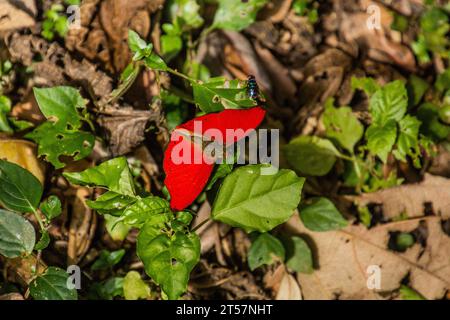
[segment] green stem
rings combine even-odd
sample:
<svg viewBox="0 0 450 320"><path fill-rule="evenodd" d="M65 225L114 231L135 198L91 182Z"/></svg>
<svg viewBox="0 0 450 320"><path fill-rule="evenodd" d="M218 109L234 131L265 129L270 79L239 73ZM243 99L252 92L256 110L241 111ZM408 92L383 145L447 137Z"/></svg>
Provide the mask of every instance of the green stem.
<svg viewBox="0 0 450 320"><path fill-rule="evenodd" d="M194 79L189 77L184 74L179 72L176 70L169 67L168 66L167 71L190 82L196 82L194 83L198 82Z"/></svg>
<svg viewBox="0 0 450 320"><path fill-rule="evenodd" d="M32 208L33 211L32 211L36 219L37 220L40 227L41 231L45 231L45 227L41 218L39 215L38 211L36 209Z"/></svg>

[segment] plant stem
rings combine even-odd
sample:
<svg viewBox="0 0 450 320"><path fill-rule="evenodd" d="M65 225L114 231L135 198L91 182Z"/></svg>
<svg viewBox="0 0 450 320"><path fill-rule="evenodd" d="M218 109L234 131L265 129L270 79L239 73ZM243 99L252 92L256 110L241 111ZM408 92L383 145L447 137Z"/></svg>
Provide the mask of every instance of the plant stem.
<svg viewBox="0 0 450 320"><path fill-rule="evenodd" d="M181 73L174 69L168 67L167 71L171 73L188 81L192 83L193 82L197 82L196 80L189 77L182 73Z"/></svg>
<svg viewBox="0 0 450 320"><path fill-rule="evenodd" d="M36 209L32 208L34 216L35 216L36 220L37 220L40 227L41 231L44 231L45 229L45 227L41 218L39 215L38 211Z"/></svg>
<svg viewBox="0 0 450 320"><path fill-rule="evenodd" d="M210 221L210 218L208 218L204 220L195 227L192 230L191 228L191 232L194 232L199 229L205 224Z"/></svg>

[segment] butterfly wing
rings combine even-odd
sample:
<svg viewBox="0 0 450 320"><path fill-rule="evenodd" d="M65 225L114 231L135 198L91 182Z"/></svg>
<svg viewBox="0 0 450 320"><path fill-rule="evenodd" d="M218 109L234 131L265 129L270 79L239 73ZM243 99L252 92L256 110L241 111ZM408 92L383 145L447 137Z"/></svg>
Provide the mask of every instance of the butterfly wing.
<svg viewBox="0 0 450 320"><path fill-rule="evenodd" d="M228 145L233 143L243 138L249 134L249 129L255 129L261 122L265 115L265 111L259 107L255 107L250 109L244 109L240 110L228 109L218 113L213 113L198 117L183 124L177 127L171 136L171 140L165 152L163 167L166 175L165 184L171 196L171 208L178 210L182 210L192 203L202 191L207 183L214 167L213 159L205 159L201 144L194 143L180 133L184 130L188 134L193 133L198 136L203 136L209 139L208 129L215 129L220 131Z"/></svg>

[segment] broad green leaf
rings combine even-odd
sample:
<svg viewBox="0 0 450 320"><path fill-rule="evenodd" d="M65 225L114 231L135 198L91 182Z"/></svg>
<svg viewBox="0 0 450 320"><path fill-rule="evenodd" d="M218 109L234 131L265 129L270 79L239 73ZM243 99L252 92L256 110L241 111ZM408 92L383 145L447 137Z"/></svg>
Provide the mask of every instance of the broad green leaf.
<svg viewBox="0 0 450 320"><path fill-rule="evenodd" d="M39 156L44 156L46 161L50 162L57 169L62 168L66 165L59 159L61 155L72 157L74 161L80 160L91 154L95 142L95 138L91 133L75 130L68 130L66 126L52 123L53 122L45 122L25 136L38 144L38 152Z"/></svg>
<svg viewBox="0 0 450 320"><path fill-rule="evenodd" d="M341 214L334 205L331 201L326 198L322 197L317 197L309 199L299 207L300 216L303 223L307 228L313 231L327 231L339 229L344 227L348 225L348 222L343 218Z"/></svg>
<svg viewBox="0 0 450 320"><path fill-rule="evenodd" d="M331 141L314 136L300 136L290 141L283 149L286 158L290 165L297 171L301 173L316 176L322 176L328 173L334 165L336 158L341 155Z"/></svg>
<svg viewBox="0 0 450 320"><path fill-rule="evenodd" d="M351 85L353 89L358 89L363 91L370 97L382 87L377 83L375 79L367 77L363 77L359 78L355 77L352 77L351 81Z"/></svg>
<svg viewBox="0 0 450 320"><path fill-rule="evenodd" d="M400 160L406 161L406 156L409 155L413 157L417 157L420 151L419 148L419 144L418 140L419 136L419 130L421 123L416 117L410 115L406 115L399 123L399 134L397 144L397 148L394 152L395 157Z"/></svg>
<svg viewBox="0 0 450 320"><path fill-rule="evenodd" d="M285 263L287 267L294 271L309 274L313 272L313 259L311 250L306 242L301 238L297 236L292 236L290 237L284 237L283 241L286 251L286 259Z"/></svg>
<svg viewBox="0 0 450 320"><path fill-rule="evenodd" d="M42 89L34 88L34 93L40 109L48 120L25 136L38 143L38 152L39 156L45 156L46 160L52 163L57 169L64 167L64 163L60 162L59 156L65 156L73 157L76 160L80 160L90 154L94 146L95 138L93 135L87 132L79 131L82 124L81 120L88 121L86 117L86 109L85 102L77 90L70 87L55 87Z"/></svg>
<svg viewBox="0 0 450 320"><path fill-rule="evenodd" d="M420 129L424 134L434 140L439 141L447 138L450 134L450 126L444 124L440 121L439 116L439 112L440 108L432 103L424 103L419 107L417 115L418 119L422 122Z"/></svg>
<svg viewBox="0 0 450 320"><path fill-rule="evenodd" d="M53 195L52 195L47 199L41 203L40 208L42 213L44 214L48 221L58 216L62 213L62 208L61 203L58 197Z"/></svg>
<svg viewBox="0 0 450 320"><path fill-rule="evenodd" d="M263 265L268 265L272 264L276 261L284 261L285 255L285 250L280 240L268 233L263 233L257 236L257 237L252 243L248 253L248 265L252 271L259 267Z"/></svg>
<svg viewBox="0 0 450 320"><path fill-rule="evenodd" d="M68 279L68 273L61 269L54 267L48 267L45 272L32 281L29 286L30 294L35 300L77 300L78 297L76 289L69 289L67 285Z"/></svg>
<svg viewBox="0 0 450 320"><path fill-rule="evenodd" d="M148 46L147 45L146 41L142 39L139 35L139 34L132 30L128 30L128 43L130 50L134 53L140 50L140 49L144 49Z"/></svg>
<svg viewBox="0 0 450 320"><path fill-rule="evenodd" d="M13 163L0 159L0 203L5 207L11 210L24 213L28 212L32 212L36 210L39 204L43 191L42 185L36 177L28 171Z"/></svg>
<svg viewBox="0 0 450 320"><path fill-rule="evenodd" d="M150 196L142 199L139 199L133 204L126 208L121 217L121 221L128 225L133 226L139 227L144 224L147 220L153 216L158 215L164 215L171 216L171 211L169 202L159 197L154 196Z"/></svg>
<svg viewBox="0 0 450 320"><path fill-rule="evenodd" d="M413 289L405 285L401 285L399 292L400 292L400 296L402 300L428 300L424 297L419 293Z"/></svg>
<svg viewBox="0 0 450 320"><path fill-rule="evenodd" d="M190 273L200 258L200 241L198 235L194 233L186 234L182 232L177 232L171 236L161 232L159 228L150 220L140 231L137 241L137 252L139 257L143 261L146 273L160 286L169 299L177 299L186 291Z"/></svg>
<svg viewBox="0 0 450 320"><path fill-rule="evenodd" d="M194 99L199 108L206 113L221 111L225 109L234 109L247 108L255 106L256 102L248 97L246 85L242 85L240 81L236 80L226 81L223 77L209 79L211 81L204 83L192 83Z"/></svg>
<svg viewBox="0 0 450 320"><path fill-rule="evenodd" d="M50 236L48 232L49 231L43 230L45 231L41 231L41 236L38 242L35 244L34 249L35 250L39 251L44 249L47 248L50 242Z"/></svg>
<svg viewBox="0 0 450 320"><path fill-rule="evenodd" d="M369 108L374 123L380 126L384 125L387 121L391 120L400 121L406 113L408 101L406 88L403 82L399 80L397 80L387 84L383 87L375 92L370 99Z"/></svg>
<svg viewBox="0 0 450 320"><path fill-rule="evenodd" d="M70 125L73 129L78 129L81 125L81 120L85 120L79 114L79 110L84 111L86 108L86 103L76 88L60 86L62 87L44 88L35 88L33 89L35 97L41 111L48 120L57 123L62 123L66 125Z"/></svg>
<svg viewBox="0 0 450 320"><path fill-rule="evenodd" d="M395 143L397 134L397 128L395 120L388 120L384 125L380 125L374 124L370 125L366 132L367 146L368 150L374 155L377 155L385 164L389 153L391 151Z"/></svg>
<svg viewBox="0 0 450 320"><path fill-rule="evenodd" d="M434 85L435 87L439 92L443 92L450 89L450 68L447 68L443 73L439 74Z"/></svg>
<svg viewBox="0 0 450 320"><path fill-rule="evenodd" d="M30 254L34 248L35 242L35 230L29 221L20 215L18 214L0 209L0 254L8 258L22 257Z"/></svg>
<svg viewBox="0 0 450 320"><path fill-rule="evenodd" d="M106 214L104 216L106 223L106 228L109 234L114 241L123 241L127 236L129 232L132 227L125 224L119 220L121 218Z"/></svg>
<svg viewBox="0 0 450 320"><path fill-rule="evenodd" d="M101 186L106 188L110 191L113 191L120 194L130 196L135 196L135 189L133 180L127 161L125 157L119 157L104 162L97 166L78 173L69 173L67 172L63 174L71 183L86 186Z"/></svg>
<svg viewBox="0 0 450 320"><path fill-rule="evenodd" d="M199 13L201 7L196 0L174 0L174 6L170 8L171 10L171 15L172 19L181 30L185 31L190 30L190 29L199 27L203 24L204 20Z"/></svg>
<svg viewBox="0 0 450 320"><path fill-rule="evenodd" d="M144 282L141 278L140 274L136 271L129 271L123 280L123 293L126 300L132 300L145 299L150 296L150 289L149 285Z"/></svg>
<svg viewBox="0 0 450 320"><path fill-rule="evenodd" d="M7 116L8 114L11 110L11 102L9 98L3 95L0 95L0 132L5 132L9 133L13 132L13 130L10 125Z"/></svg>
<svg viewBox="0 0 450 320"><path fill-rule="evenodd" d="M325 110L322 120L326 130L326 136L329 138L338 142L340 146L352 153L355 145L363 136L364 128L352 111L351 107L342 107L336 108L330 104Z"/></svg>
<svg viewBox="0 0 450 320"><path fill-rule="evenodd" d="M212 26L212 28L217 28L222 29L239 31L249 26L255 21L257 12L267 3L267 0L251 0L244 2L240 0L218 0L219 6L216 12Z"/></svg>
<svg viewBox="0 0 450 320"><path fill-rule="evenodd" d="M90 200L86 200L86 204L91 208L95 210L101 214L108 214L116 216L120 216L123 212L126 207L134 203L137 199L133 197L128 196L112 191L108 191L103 194L94 201Z"/></svg>
<svg viewBox="0 0 450 320"><path fill-rule="evenodd" d="M218 165L217 165L211 177L205 190L209 190L212 188L216 181L225 177L232 172L233 168L234 168L234 164L222 163Z"/></svg>
<svg viewBox="0 0 450 320"><path fill-rule="evenodd" d="M213 204L211 214L213 219L219 221L223 222L235 227L242 227L246 232L254 231L265 232L288 220L292 215L300 200L301 196L301 192L305 179L297 176L293 171L284 169L279 170L276 174L264 175L262 170L267 169L266 165L247 165L236 169L224 179Z"/></svg>
<svg viewBox="0 0 450 320"><path fill-rule="evenodd" d="M102 250L99 256L96 261L92 264L91 269L92 270L96 270L107 269L112 267L121 261L121 260L125 253L125 249L120 249L116 251L112 251Z"/></svg>
<svg viewBox="0 0 450 320"><path fill-rule="evenodd" d="M180 36L176 35L162 35L161 38L161 52L163 56L166 60L167 61L171 59L177 55L181 50L183 46L182 38Z"/></svg>

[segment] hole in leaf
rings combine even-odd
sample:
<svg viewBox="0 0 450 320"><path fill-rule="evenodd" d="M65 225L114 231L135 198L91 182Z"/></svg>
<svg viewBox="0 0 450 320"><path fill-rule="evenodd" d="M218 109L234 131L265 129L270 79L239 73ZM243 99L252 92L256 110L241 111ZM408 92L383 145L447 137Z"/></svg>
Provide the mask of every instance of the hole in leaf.
<svg viewBox="0 0 450 320"><path fill-rule="evenodd" d="M172 266L176 265L177 264L177 260L173 258L172 257L171 262Z"/></svg>
<svg viewBox="0 0 450 320"><path fill-rule="evenodd" d="M61 134L57 134L56 137L58 140L62 140L64 137L65 136Z"/></svg>

